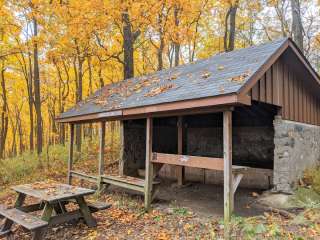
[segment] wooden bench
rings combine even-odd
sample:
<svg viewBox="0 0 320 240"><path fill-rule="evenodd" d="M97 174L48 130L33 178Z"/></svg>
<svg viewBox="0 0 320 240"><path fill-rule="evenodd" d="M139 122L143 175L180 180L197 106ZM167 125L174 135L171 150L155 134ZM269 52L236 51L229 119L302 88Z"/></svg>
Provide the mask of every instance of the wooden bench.
<svg viewBox="0 0 320 240"><path fill-rule="evenodd" d="M138 178L129 176L111 175L103 175L102 178L102 182L113 185L141 192L144 192L145 182L145 180L143 179ZM153 181L153 184L156 185L160 183L159 181Z"/></svg>
<svg viewBox="0 0 320 240"><path fill-rule="evenodd" d="M155 164L166 164L179 166L199 168L213 170L224 171L224 159L222 158L203 157L199 156L193 156L173 154L159 153L153 152L151 162ZM244 172L250 168L243 166L239 166L233 165L232 168L233 182L232 187L233 185L232 193L234 194L240 182L244 175Z"/></svg>
<svg viewBox="0 0 320 240"><path fill-rule="evenodd" d="M108 203L98 201L92 202L88 201L87 204L89 208L92 213L95 212L103 210L109 209L112 205Z"/></svg>
<svg viewBox="0 0 320 240"><path fill-rule="evenodd" d="M14 223L18 224L31 231L35 233L33 239L41 239L41 230L46 227L48 226L48 222L42 220L34 216L15 208L6 209L2 204L0 207L0 215L1 215L6 218L6 221L0 232L0 237L2 237L10 235L11 233L10 229L6 229L6 225L10 225L11 228L12 223Z"/></svg>

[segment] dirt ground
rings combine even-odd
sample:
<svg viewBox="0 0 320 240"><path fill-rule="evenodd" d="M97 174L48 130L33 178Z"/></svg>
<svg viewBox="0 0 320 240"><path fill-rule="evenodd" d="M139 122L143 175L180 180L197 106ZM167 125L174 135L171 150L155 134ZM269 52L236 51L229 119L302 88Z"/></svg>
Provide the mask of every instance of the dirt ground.
<svg viewBox="0 0 320 240"><path fill-rule="evenodd" d="M177 187L173 184L167 182L165 185L161 184L159 193L158 194L154 206L168 207L173 203L180 207L188 208L198 215L204 217L210 217L221 218L223 215L223 186L194 183L181 187ZM253 196L262 192L257 189L252 189L238 188L235 197L235 214L244 217L259 215L263 213L263 208L256 203L257 198Z"/></svg>
<svg viewBox="0 0 320 240"><path fill-rule="evenodd" d="M220 223L223 215L223 190L222 186L208 185L193 183L182 187L178 187L171 183L165 183L160 186L159 191L155 200L152 205L154 209L149 213L145 213L143 209L143 197L135 192L125 191L119 188L111 187L103 195L99 197L101 201L112 202L113 208L94 214L98 222L98 228L89 229L82 221L76 223L63 225L54 227L47 232L46 239L58 239L138 239L216 239L216 235L215 231L220 231L223 227ZM255 216L261 214L262 210L255 204L256 198L252 196L253 190L239 188L237 192L235 200L235 210L237 215L246 216ZM19 227L15 228L15 239L30 239L30 234ZM7 200L12 204L15 197L13 193ZM26 199L31 203L35 199Z"/></svg>

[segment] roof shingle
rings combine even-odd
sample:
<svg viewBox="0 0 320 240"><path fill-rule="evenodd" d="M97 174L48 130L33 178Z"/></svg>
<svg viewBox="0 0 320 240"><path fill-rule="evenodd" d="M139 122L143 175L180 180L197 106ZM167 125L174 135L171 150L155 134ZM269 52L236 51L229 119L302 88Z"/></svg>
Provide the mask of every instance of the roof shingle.
<svg viewBox="0 0 320 240"><path fill-rule="evenodd" d="M59 116L60 119L90 114L152 105L171 102L209 97L233 93L237 93L240 89L250 78L255 72L259 70L262 66L288 39L284 38L265 44L237 50L231 52L218 54L208 59L196 61L196 62L157 72L144 76L124 80L118 83L107 85L94 93L94 94Z"/></svg>

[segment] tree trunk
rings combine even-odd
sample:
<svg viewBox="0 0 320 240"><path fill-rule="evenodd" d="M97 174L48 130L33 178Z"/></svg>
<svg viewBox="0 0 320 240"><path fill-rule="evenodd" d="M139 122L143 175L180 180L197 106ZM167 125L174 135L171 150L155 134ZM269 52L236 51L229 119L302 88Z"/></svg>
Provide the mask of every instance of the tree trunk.
<svg viewBox="0 0 320 240"><path fill-rule="evenodd" d="M76 78L76 103L80 103L78 102L82 101L83 89L83 60L81 56L80 57L80 52L78 49L78 55L77 59L78 63L78 67L77 69L76 62L74 62L74 67ZM77 124L76 127L76 135L75 139L76 145L76 150L79 152L81 152L82 137L82 126L81 124Z"/></svg>
<svg viewBox="0 0 320 240"><path fill-rule="evenodd" d="M32 82L33 76L31 55L30 51L28 54L29 68L29 78L27 82L28 92L28 96L29 114L30 127L29 138L29 147L30 151L33 151L34 149L34 118L33 107L34 103L33 92L33 80Z"/></svg>
<svg viewBox="0 0 320 240"><path fill-rule="evenodd" d="M177 39L175 39L174 44L174 66L178 66L179 64L180 45L179 40L178 41L179 37L177 32ZM179 25L179 12L180 10L176 4L174 8L174 12L175 26L178 27Z"/></svg>
<svg viewBox="0 0 320 240"><path fill-rule="evenodd" d="M230 7L226 15L225 21L225 25L224 44L224 48L226 52L235 50L234 49L235 45L236 23L236 17L239 1L234 1L236 2L232 5Z"/></svg>
<svg viewBox="0 0 320 240"><path fill-rule="evenodd" d="M40 85L39 63L38 60L38 46L36 42L34 45L33 51L34 69L34 102L36 114L36 119L37 127L36 125L37 133L37 155L41 154L43 141L42 139L43 135L42 130L42 125L41 106ZM33 18L34 35L36 38L38 33L37 26L37 19Z"/></svg>
<svg viewBox="0 0 320 240"><path fill-rule="evenodd" d="M164 42L163 37L161 32L160 39L160 45L157 52L158 64L157 70L159 71L163 69L163 54L164 46Z"/></svg>
<svg viewBox="0 0 320 240"><path fill-rule="evenodd" d="M140 34L139 30L133 33L129 15L127 11L122 12L123 32L123 41L124 61L124 70L123 74L125 79L134 77L134 43L137 38Z"/></svg>
<svg viewBox="0 0 320 240"><path fill-rule="evenodd" d="M295 42L302 52L304 51L303 46L303 29L301 17L300 5L300 1L298 0L291 0L292 18L292 33L294 42Z"/></svg>
<svg viewBox="0 0 320 240"><path fill-rule="evenodd" d="M0 138L0 159L3 159L5 154L5 146L7 137L8 129L8 120L9 122L8 113L8 109L7 94L6 90L5 77L4 75L5 71L4 66L2 66L1 71L1 82L2 96L2 100L3 104L1 114L1 119Z"/></svg>

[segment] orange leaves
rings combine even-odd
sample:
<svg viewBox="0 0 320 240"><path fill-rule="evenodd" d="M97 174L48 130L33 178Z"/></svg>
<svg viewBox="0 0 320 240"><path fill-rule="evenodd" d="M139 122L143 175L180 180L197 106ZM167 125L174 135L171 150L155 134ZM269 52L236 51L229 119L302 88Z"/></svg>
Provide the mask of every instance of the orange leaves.
<svg viewBox="0 0 320 240"><path fill-rule="evenodd" d="M252 74L251 71L252 70L248 70L242 74L235 76L231 77L229 80L233 82L240 83L242 83L246 78Z"/></svg>
<svg viewBox="0 0 320 240"><path fill-rule="evenodd" d="M170 89L174 88L176 86L173 84L166 84L161 86L153 88L150 91L143 96L147 97L152 97L160 94L169 90Z"/></svg>
<svg viewBox="0 0 320 240"><path fill-rule="evenodd" d="M207 71L205 72L203 72L201 76L203 78L207 78L211 76L211 73Z"/></svg>

